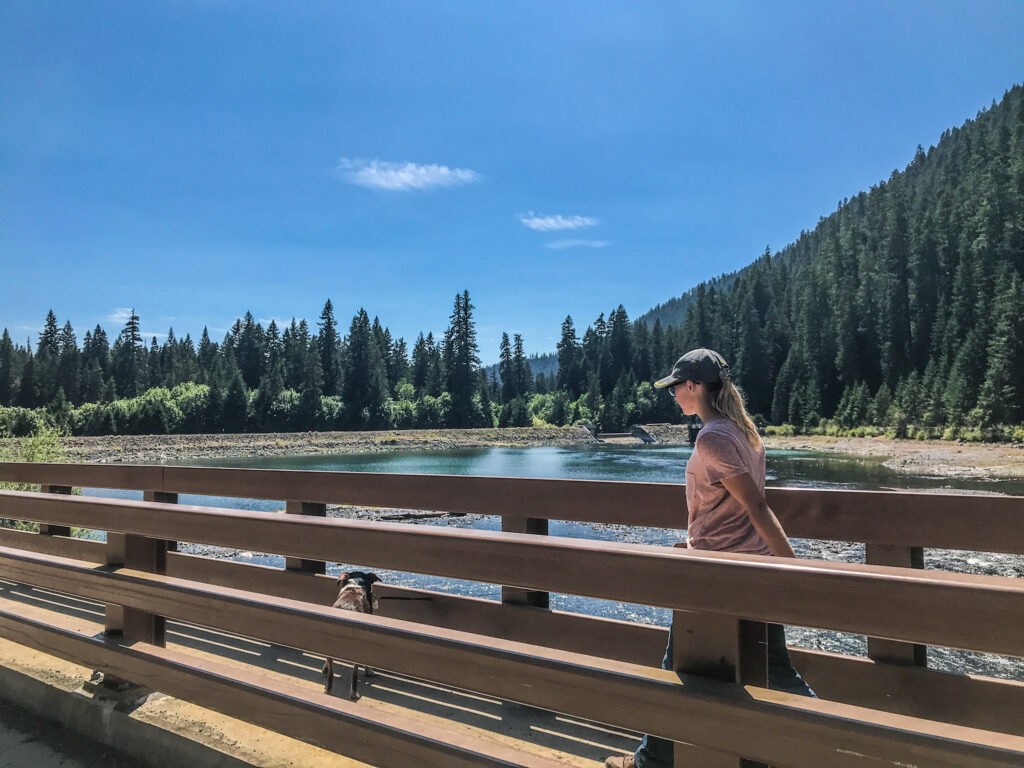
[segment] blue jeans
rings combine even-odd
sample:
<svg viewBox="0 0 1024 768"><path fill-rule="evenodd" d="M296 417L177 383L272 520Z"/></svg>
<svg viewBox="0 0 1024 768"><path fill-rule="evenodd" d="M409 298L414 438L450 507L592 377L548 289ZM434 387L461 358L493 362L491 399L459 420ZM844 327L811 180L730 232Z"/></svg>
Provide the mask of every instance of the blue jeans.
<svg viewBox="0 0 1024 768"><path fill-rule="evenodd" d="M784 627L779 624L767 624L767 643L769 688L804 696L815 697L817 696L792 666L786 645ZM634 755L637 768L672 768L674 761L674 749L673 742L663 738L645 735L641 744ZM671 629L665 655L662 664L662 669L672 669L672 657L673 647Z"/></svg>

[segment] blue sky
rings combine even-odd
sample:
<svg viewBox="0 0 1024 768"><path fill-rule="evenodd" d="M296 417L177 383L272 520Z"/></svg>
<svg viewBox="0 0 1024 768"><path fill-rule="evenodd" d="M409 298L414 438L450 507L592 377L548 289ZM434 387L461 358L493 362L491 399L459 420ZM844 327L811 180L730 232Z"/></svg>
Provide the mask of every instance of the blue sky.
<svg viewBox="0 0 1024 768"><path fill-rule="evenodd" d="M1024 79L1024 2L568 2L546 3L353 2L247 3L214 0L81 3L0 0L0 322L18 339L36 335L48 308L82 334L98 322L115 335L125 308L135 307L148 334L199 332L206 323L217 337L246 309L261 319L315 318L329 296L344 327L361 305L410 342L420 330L444 331L456 291L470 290L484 362L494 361L501 331L523 333L527 352L551 351L566 313L581 327L623 302L632 317L710 277L744 266L769 246L778 250L849 197L908 164L918 143L927 146Z"/></svg>

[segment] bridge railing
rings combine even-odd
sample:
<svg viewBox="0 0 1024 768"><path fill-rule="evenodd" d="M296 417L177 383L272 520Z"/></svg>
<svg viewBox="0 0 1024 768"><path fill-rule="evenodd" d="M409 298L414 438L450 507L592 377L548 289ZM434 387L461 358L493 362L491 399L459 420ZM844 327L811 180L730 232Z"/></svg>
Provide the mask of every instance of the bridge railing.
<svg viewBox="0 0 1024 768"><path fill-rule="evenodd" d="M827 701L809 702L763 690L763 621L865 634L899 649L931 645L1024 656L1024 588L1015 580L893 567L782 560L616 543L321 518L324 504L332 503L502 515L506 529L539 529L549 518L679 528L685 521L685 489L678 485L140 466L2 464L0 480L39 484L50 493L0 492L0 517L36 521L42 533L0 530L0 576L108 603L107 628L151 655L128 662L124 647L85 645L59 626L35 624L6 604L0 622L6 636L19 635L134 679L196 694L196 664L161 651L163 618L171 617L347 659L360 647L355 661L616 726L643 730L731 755L781 765L861 765L830 750L904 756L930 765L1021 764L1023 686L1018 683L949 674L905 663L793 651L795 664ZM772 489L769 500L791 535L861 542L898 551L931 546L1021 552L1021 498ZM322 607L333 599L333 580L319 574L327 560L504 585L506 604L391 587L384 594L426 597L415 601L388 601L381 617L349 617ZM547 610L514 598L551 591L668 608L687 626L689 642L676 641L677 668L701 675L683 679L656 669L665 644L665 629ZM185 541L281 554L290 567L283 570L181 554L168 547L166 542ZM285 500L297 515L217 510L171 503L183 493ZM130 488L146 491L144 502L67 496L71 486ZM69 538L71 526L108 531L108 543ZM427 744L400 723L383 742ZM278 694L238 681L250 696L275 698ZM226 693L206 706L228 709L239 697ZM336 698L317 716L338 718ZM428 646L451 654L441 660L423 649ZM890 740L893 727L908 732Z"/></svg>

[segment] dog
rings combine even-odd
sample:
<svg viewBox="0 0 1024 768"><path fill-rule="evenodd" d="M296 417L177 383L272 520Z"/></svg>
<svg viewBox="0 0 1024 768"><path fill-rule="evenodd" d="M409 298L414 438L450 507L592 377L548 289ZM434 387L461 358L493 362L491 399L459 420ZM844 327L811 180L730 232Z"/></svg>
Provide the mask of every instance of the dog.
<svg viewBox="0 0 1024 768"><path fill-rule="evenodd" d="M372 585L382 580L374 573L356 571L343 573L337 579L339 591L332 607L339 609L371 614L378 608L378 600L373 594ZM334 677L334 658L327 657L322 671L325 678L324 693L331 693ZM357 691L359 663L353 663L349 695L350 700L355 701L361 698ZM365 667L365 677L373 676L373 669Z"/></svg>

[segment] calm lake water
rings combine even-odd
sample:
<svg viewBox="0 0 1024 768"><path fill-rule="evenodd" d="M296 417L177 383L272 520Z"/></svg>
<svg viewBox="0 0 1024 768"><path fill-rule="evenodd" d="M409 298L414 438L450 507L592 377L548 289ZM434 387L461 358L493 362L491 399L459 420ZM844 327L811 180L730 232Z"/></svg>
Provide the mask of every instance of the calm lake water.
<svg viewBox="0 0 1024 768"><path fill-rule="evenodd" d="M400 451L387 453L204 459L188 463L201 466L555 478L683 483L686 462L693 449L688 446L596 446L578 447L489 448L436 451ZM1024 496L1024 480L964 479L906 475L884 467L881 459L810 451L768 451L767 462L769 486L851 489L912 489L985 491ZM668 545L685 537L685 531L551 521L551 535ZM570 595L551 594L551 606L556 609L664 625L670 622L670 612L661 609L609 602ZM388 583L498 600L500 586L410 573L377 570ZM1019 678L1024 675L1020 662L957 652L935 666ZM848 653L865 653L865 639L836 633L789 628L790 643ZM284 500L250 500L182 494L180 503L254 510L282 510ZM796 542L798 556L863 561L863 549L857 545L835 545L826 551L812 542ZM499 517L472 515L442 517L414 521L420 524L491 530L501 529ZM282 568L284 558L259 553L231 552L230 558ZM141 498L141 493L87 488L85 494L123 498ZM328 565L330 573L361 566L356 563Z"/></svg>

